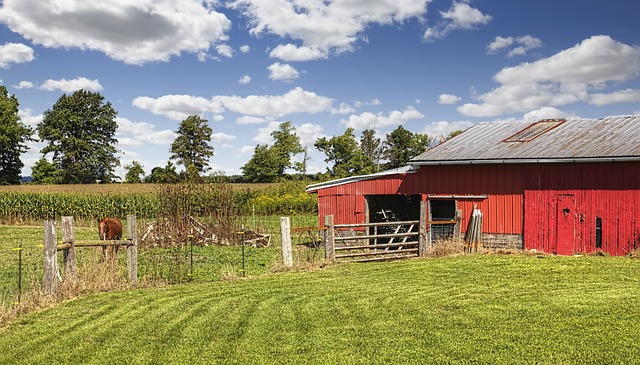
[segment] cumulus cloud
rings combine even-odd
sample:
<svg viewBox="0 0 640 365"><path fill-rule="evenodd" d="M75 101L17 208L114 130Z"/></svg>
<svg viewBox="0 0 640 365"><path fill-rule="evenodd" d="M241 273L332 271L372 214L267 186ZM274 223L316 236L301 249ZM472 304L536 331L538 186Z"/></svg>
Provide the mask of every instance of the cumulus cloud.
<svg viewBox="0 0 640 365"><path fill-rule="evenodd" d="M470 121L437 121L427 125L422 129L421 133L426 134L432 137L437 137L446 136L450 133L457 130L461 130L463 131L474 125L474 123Z"/></svg>
<svg viewBox="0 0 640 365"><path fill-rule="evenodd" d="M523 115L523 121L537 121L545 119L559 119L571 117L572 116L556 108L552 107L544 107L539 109L531 111Z"/></svg>
<svg viewBox="0 0 640 365"><path fill-rule="evenodd" d="M269 78L273 80L290 81L299 78L299 72L295 68L288 64L283 64L277 62L267 67L270 73Z"/></svg>
<svg viewBox="0 0 640 365"><path fill-rule="evenodd" d="M174 141L177 136L176 133L170 130L156 130L154 125L143 122L135 122L128 119L127 118L117 117L116 120L118 127L116 134L121 144L125 144L131 146L146 144L169 145Z"/></svg>
<svg viewBox="0 0 640 365"><path fill-rule="evenodd" d="M179 55L184 52L199 54L208 51L211 46L225 41L229 38L225 33L230 29L231 21L223 14L215 11L216 1L168 0L149 1L145 0L110 0L96 1L74 0L44 2L40 0L4 0L0 13L0 21L14 31L36 44L52 48L75 48L99 51L116 60L131 64L141 64L151 61L166 61L172 56Z"/></svg>
<svg viewBox="0 0 640 365"><path fill-rule="evenodd" d="M317 139L327 136L323 132L323 127L318 124L309 123L305 123L299 126L296 126L296 133L300 139L300 143L304 146L313 146Z"/></svg>
<svg viewBox="0 0 640 365"><path fill-rule="evenodd" d="M386 115L379 113L376 114L369 112L362 113L358 115L352 115L346 120L342 119L340 123L350 128L360 131L367 129L376 129L401 125L410 120L425 118L424 115L412 107L408 107L403 111L393 111Z"/></svg>
<svg viewBox="0 0 640 365"><path fill-rule="evenodd" d="M234 135L219 132L217 133L212 133L211 137L211 141L219 143L224 143L231 142L237 139L238 138Z"/></svg>
<svg viewBox="0 0 640 365"><path fill-rule="evenodd" d="M461 99L461 98L455 95L449 94L440 94L438 100L438 104L446 105L458 103Z"/></svg>
<svg viewBox="0 0 640 365"><path fill-rule="evenodd" d="M420 18L426 14L426 8L429 0L337 1L250 0L236 0L229 3L231 7L238 10L249 19L250 32L255 35L269 33L301 42L297 46L290 43L276 47L271 53L271 57L279 58L285 61L306 60L324 58L332 52L338 53L352 50L366 28L373 24L385 25L403 22L412 18Z"/></svg>
<svg viewBox="0 0 640 365"><path fill-rule="evenodd" d="M234 96L216 96L211 100L222 105L228 110L238 113L247 115L281 117L287 115L298 113L317 113L330 111L332 106L332 99L315 94L314 92L306 91L299 86L282 95L250 95L246 97Z"/></svg>
<svg viewBox="0 0 640 365"><path fill-rule="evenodd" d="M32 110L28 108L26 109L19 109L18 114L18 115L23 123L31 127L35 128L43 119L43 114L36 115L32 115Z"/></svg>
<svg viewBox="0 0 640 365"><path fill-rule="evenodd" d="M240 117L236 120L236 124L240 125L253 124L261 124L266 123L270 120L268 118L258 117L245 115Z"/></svg>
<svg viewBox="0 0 640 365"><path fill-rule="evenodd" d="M30 89L34 87L34 85L32 82L28 81L21 81L16 85L13 86L17 89Z"/></svg>
<svg viewBox="0 0 640 365"><path fill-rule="evenodd" d="M640 48L620 43L607 36L602 35L591 37L572 47L547 58L502 69L493 78L501 85L489 92L476 96L480 103L469 103L458 107L458 111L464 115L480 117L495 116L512 112L523 112L547 106L560 106L580 101L600 105L623 101L637 100L638 90L630 90L593 93L594 90L605 90L608 84L620 83L640 76Z"/></svg>
<svg viewBox="0 0 640 365"><path fill-rule="evenodd" d="M8 68L11 64L20 63L31 62L34 58L34 54L33 49L23 44L19 43L5 43L4 45L0 45L0 68Z"/></svg>
<svg viewBox="0 0 640 365"><path fill-rule="evenodd" d="M238 84L242 85L246 85L250 83L251 81L251 77L247 75L243 75L238 81Z"/></svg>
<svg viewBox="0 0 640 365"><path fill-rule="evenodd" d="M507 57L519 56L526 55L529 50L541 47L543 42L538 38L528 35L521 37L505 37L497 36L487 47L487 53L491 54L495 54L502 50L507 49Z"/></svg>
<svg viewBox="0 0 640 365"><path fill-rule="evenodd" d="M287 61L306 61L322 59L326 59L328 56L327 50L323 50L306 46L298 46L291 44L284 45L279 45L274 48L268 55L272 58L276 58Z"/></svg>
<svg viewBox="0 0 640 365"><path fill-rule="evenodd" d="M439 12L442 19L438 25L428 28L423 35L423 39L426 41L430 41L436 39L441 39L447 36L452 31L460 29L468 30L487 23L493 18L489 15L484 14L479 10L470 6L467 2L461 1L456 1L449 10Z"/></svg>
<svg viewBox="0 0 640 365"><path fill-rule="evenodd" d="M162 115L175 120L183 120L192 115L200 115L206 112L221 113L225 109L218 103L201 97L186 95L165 95L158 98L153 98L144 96L135 98L132 103L136 107L141 109L148 110L155 114Z"/></svg>
<svg viewBox="0 0 640 365"><path fill-rule="evenodd" d="M218 54L228 58L232 58L234 54L234 53L233 49L229 46L225 44L220 44L215 47L216 51Z"/></svg>
<svg viewBox="0 0 640 365"><path fill-rule="evenodd" d="M75 79L70 80L64 79L57 80L49 79L40 85L39 88L44 90L51 91L59 90L64 92L69 93L82 89L96 92L102 90L102 86L98 80L91 80L84 77L80 77Z"/></svg>
<svg viewBox="0 0 640 365"><path fill-rule="evenodd" d="M274 121L269 123L266 127L259 128L254 132L254 136L252 140L260 144L273 144L273 138L271 135L272 132L278 129L280 122Z"/></svg>
<svg viewBox="0 0 640 365"><path fill-rule="evenodd" d="M332 99L296 87L282 95L250 95L245 97L220 95L207 99L202 97L185 95L167 95L156 98L143 96L133 99L133 105L141 109L148 110L155 114L163 115L175 120L182 120L191 115L197 115L208 112L220 114L226 111L230 111L248 116L265 117L280 117L291 114L300 113L318 113L332 110Z"/></svg>
<svg viewBox="0 0 640 365"><path fill-rule="evenodd" d="M248 45L243 45L239 48L240 52L244 53L248 53L251 49L252 48Z"/></svg>

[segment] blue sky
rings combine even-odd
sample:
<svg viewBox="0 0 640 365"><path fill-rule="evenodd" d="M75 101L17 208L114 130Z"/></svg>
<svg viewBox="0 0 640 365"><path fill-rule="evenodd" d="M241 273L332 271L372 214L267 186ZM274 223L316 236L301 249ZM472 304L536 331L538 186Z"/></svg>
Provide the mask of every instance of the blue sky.
<svg viewBox="0 0 640 365"><path fill-rule="evenodd" d="M381 138L400 125L414 132L442 135L483 121L522 120L568 117L597 117L640 113L640 0L553 0L237 0L233 1L193 0L104 0L96 2L81 0L1 0L0 5L0 83L19 99L21 121L34 127L61 96L81 88L102 94L118 110L118 140L122 167L137 159L148 174L153 167L166 165L179 122L193 114L206 118L213 130L211 171L238 175L258 144L271 143L270 133L282 122L291 121L310 153L309 172L325 171L324 156L312 147L318 137L339 135L352 126L358 138L364 128L374 128ZM24 175L30 174L30 168L41 156L42 143L31 143L29 152L23 155Z"/></svg>

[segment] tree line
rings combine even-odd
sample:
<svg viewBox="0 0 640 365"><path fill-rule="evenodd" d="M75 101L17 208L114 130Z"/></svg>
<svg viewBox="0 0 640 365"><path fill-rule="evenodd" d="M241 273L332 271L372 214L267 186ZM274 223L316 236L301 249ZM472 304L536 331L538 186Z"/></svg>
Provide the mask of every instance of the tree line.
<svg viewBox="0 0 640 365"><path fill-rule="evenodd" d="M120 166L116 145L117 113L113 107L100 93L83 90L79 90L70 95L63 94L51 108L43 113L43 118L34 129L22 123L18 113L19 102L14 94L10 96L5 86L0 86L0 184L20 184L20 173L24 165L19 157L28 150L27 142L43 141L42 156L32 168L32 182L50 184L107 183L120 180L115 174L115 169ZM338 178L369 173L404 166L410 159L444 138L432 138L425 134L414 133L399 126L382 140L377 137L373 129L364 130L358 141L352 128L348 128L342 135L329 138L323 137L316 140L314 147L326 156L327 169L314 177L318 179ZM209 171L208 161L214 154L214 149L211 145L212 130L205 119L193 114L181 122L176 133L177 137L170 146L170 159L165 167L155 166L147 176L142 166L137 160L125 166L124 181L130 183L144 182L167 183L204 178L204 174ZM241 168L243 176L235 177L235 181L252 182L275 182L292 177L287 171L295 171L297 176L307 176L308 149L302 146L292 122L283 122L272 134L273 144L257 144L250 160ZM183 167L182 172L177 172L178 165ZM446 137L457 135L458 130Z"/></svg>

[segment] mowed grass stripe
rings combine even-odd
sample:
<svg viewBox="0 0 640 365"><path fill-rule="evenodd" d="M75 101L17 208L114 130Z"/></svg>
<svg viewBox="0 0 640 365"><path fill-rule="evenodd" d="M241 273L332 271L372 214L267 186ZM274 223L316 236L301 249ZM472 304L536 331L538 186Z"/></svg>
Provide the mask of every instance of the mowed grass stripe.
<svg viewBox="0 0 640 365"><path fill-rule="evenodd" d="M465 363L508 364L514 363L569 364L640 363L639 332L640 296L638 277L640 261L624 258L588 257L464 256L434 260L418 260L396 263L336 266L313 272L280 274L231 282L181 285L159 289L146 289L94 295L69 302L57 308L30 315L4 331L0 337L0 363L120 363L141 364L164 363L204 364L321 363Z"/></svg>

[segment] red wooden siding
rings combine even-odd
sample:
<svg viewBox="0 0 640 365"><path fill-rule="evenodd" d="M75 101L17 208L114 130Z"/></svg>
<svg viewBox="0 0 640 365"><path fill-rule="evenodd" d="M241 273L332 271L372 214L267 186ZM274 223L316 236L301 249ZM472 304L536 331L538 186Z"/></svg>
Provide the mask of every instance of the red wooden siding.
<svg viewBox="0 0 640 365"><path fill-rule="evenodd" d="M613 163L558 164L532 165L528 167L525 186L525 229L524 234L525 248L542 250L548 252L587 253L597 251L596 242L596 217L602 219L602 251L615 255L622 255L640 245L640 221L637 217L640 212L640 163L635 162ZM567 229L567 225L574 228L573 243L571 248L559 247L558 235L563 235L562 229ZM568 214L571 221L567 221L563 214L558 212L558 204L568 202L566 197L573 197L575 208Z"/></svg>
<svg viewBox="0 0 640 365"><path fill-rule="evenodd" d="M458 209L462 210L462 231L466 232L474 204L484 213L483 226L483 232L501 234L522 234L523 228L523 202L522 193L523 189L522 166L502 164L503 165L459 165L437 166L423 166L414 174L407 175L407 181L401 188L401 192L409 194L421 193L431 195L472 195L476 196L487 195L487 199L470 199L456 198L458 205Z"/></svg>
<svg viewBox="0 0 640 365"><path fill-rule="evenodd" d="M323 220L325 215L334 215L334 224L365 223L365 195L374 195L395 194L399 194L399 187L404 179L403 175L398 174L379 178L348 183L318 190L318 199L319 221L320 225L324 224Z"/></svg>

